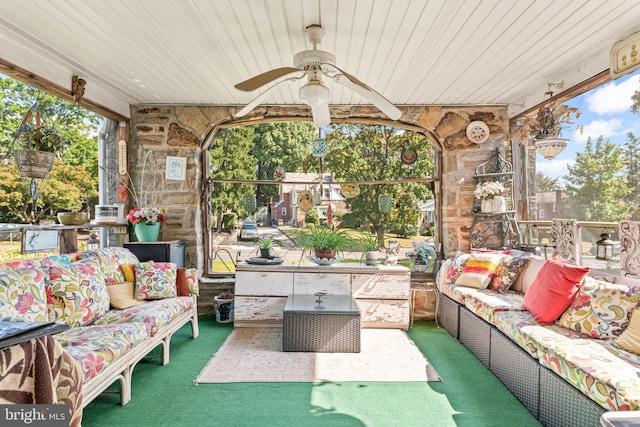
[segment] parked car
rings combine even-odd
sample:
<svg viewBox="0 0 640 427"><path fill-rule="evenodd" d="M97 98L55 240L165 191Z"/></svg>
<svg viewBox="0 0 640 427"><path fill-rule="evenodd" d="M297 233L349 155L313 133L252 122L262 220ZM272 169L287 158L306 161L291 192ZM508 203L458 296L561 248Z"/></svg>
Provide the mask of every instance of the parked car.
<svg viewBox="0 0 640 427"><path fill-rule="evenodd" d="M257 225L254 223L249 223L245 222L242 226L238 239L239 240L251 240L255 239L259 237L259 231Z"/></svg>
<svg viewBox="0 0 640 427"><path fill-rule="evenodd" d="M621 250L621 246L620 241L613 241L614 244L613 249L613 255L620 255ZM589 253L594 256L596 255L597 247L596 243L594 242L590 248Z"/></svg>

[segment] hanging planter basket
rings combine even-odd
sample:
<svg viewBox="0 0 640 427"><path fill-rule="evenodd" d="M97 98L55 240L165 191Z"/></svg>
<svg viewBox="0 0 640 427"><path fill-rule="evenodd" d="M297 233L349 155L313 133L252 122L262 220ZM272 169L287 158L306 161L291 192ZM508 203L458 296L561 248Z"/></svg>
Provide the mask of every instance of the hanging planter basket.
<svg viewBox="0 0 640 427"><path fill-rule="evenodd" d="M41 179L45 178L52 168L55 160L55 153L33 150L16 150L15 159L22 177L29 178L37 178Z"/></svg>
<svg viewBox="0 0 640 427"><path fill-rule="evenodd" d="M554 159L557 155L565 149L569 142L569 139L555 138L548 138L546 139L540 139L535 141L536 151L548 160Z"/></svg>

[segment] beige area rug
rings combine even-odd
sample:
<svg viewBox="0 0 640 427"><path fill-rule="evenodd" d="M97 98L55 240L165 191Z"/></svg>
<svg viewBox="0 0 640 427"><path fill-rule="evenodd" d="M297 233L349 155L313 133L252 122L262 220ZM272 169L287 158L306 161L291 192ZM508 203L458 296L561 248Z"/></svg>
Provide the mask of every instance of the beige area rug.
<svg viewBox="0 0 640 427"><path fill-rule="evenodd" d="M235 328L220 348L198 376L194 383L277 382L410 382L441 381L438 374L404 331L392 329L363 329L361 337L361 353L332 353L282 352L282 330L278 328Z"/></svg>

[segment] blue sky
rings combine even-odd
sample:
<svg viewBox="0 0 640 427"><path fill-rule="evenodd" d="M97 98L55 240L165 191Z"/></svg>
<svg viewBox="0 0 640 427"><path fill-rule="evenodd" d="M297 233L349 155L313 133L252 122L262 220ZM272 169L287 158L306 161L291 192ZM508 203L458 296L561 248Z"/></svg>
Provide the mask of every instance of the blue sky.
<svg viewBox="0 0 640 427"><path fill-rule="evenodd" d="M575 122L583 127L582 135L577 131L575 125L563 131L562 137L571 139L569 145L554 160L547 160L538 154L536 161L537 171L554 178L568 174L567 165L574 165L576 153L584 151L588 136L594 141L601 135L612 143L622 145L627 141L626 133L633 132L636 137L640 137L640 115L631 113L631 97L636 90L640 90L640 70L634 73L610 82L564 103L569 106L581 109L581 115Z"/></svg>

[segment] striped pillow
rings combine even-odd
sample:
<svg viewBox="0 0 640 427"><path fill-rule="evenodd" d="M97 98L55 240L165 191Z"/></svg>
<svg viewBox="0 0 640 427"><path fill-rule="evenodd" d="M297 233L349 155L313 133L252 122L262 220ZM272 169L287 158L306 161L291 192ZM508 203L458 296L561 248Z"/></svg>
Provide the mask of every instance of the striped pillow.
<svg viewBox="0 0 640 427"><path fill-rule="evenodd" d="M466 264L460 276L456 279L455 284L479 289L486 289L493 277L504 254L493 254L485 253L483 254L470 254Z"/></svg>

